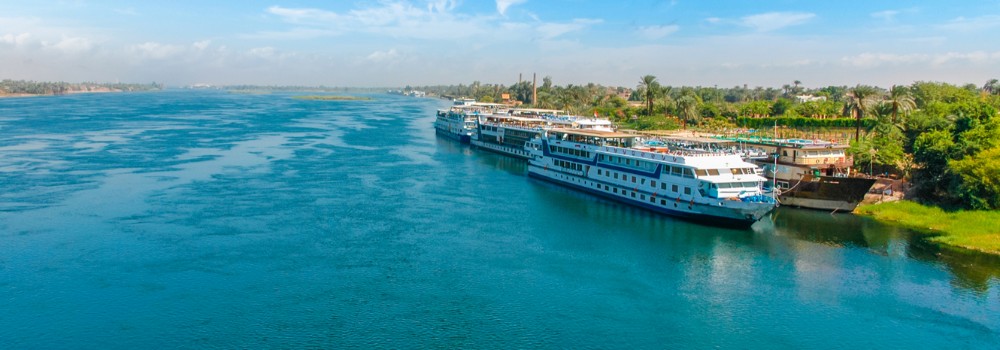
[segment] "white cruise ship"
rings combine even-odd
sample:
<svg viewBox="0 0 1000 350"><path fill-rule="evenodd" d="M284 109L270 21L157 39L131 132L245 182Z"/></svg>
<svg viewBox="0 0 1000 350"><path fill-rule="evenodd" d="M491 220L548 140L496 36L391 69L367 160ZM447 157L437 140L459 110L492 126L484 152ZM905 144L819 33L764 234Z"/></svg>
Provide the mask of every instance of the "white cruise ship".
<svg viewBox="0 0 1000 350"><path fill-rule="evenodd" d="M529 155L525 147L526 142L543 134L545 130L556 128L568 128L590 130L612 131L612 124L610 120L605 118L586 118L566 115L560 110L534 109L511 109L505 112L479 115L477 122L477 132L472 136L471 144L475 147L522 159L527 159Z"/></svg>
<svg viewBox="0 0 1000 350"><path fill-rule="evenodd" d="M471 99L456 99L452 107L446 110L438 110L434 126L435 126L436 134L456 140L462 143L470 143L472 135L476 132L477 124L478 115L493 114L499 109L507 107L501 104L483 103L478 103Z"/></svg>
<svg viewBox="0 0 1000 350"><path fill-rule="evenodd" d="M762 193L761 186L766 179L758 175L757 166L741 159L738 155L703 153L699 154L670 152L664 149L632 147L637 135L605 131L570 129L549 129L543 136L532 139L526 145L529 155L529 176L550 181L668 215L700 220L715 224L747 227L762 218L776 206L774 199Z"/></svg>

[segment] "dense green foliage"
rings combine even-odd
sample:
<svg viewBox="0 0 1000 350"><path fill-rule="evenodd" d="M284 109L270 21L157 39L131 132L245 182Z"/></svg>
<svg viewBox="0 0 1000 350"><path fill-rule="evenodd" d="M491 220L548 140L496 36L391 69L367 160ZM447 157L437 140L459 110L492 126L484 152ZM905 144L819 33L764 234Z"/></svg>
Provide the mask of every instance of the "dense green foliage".
<svg viewBox="0 0 1000 350"><path fill-rule="evenodd" d="M78 83L56 82L41 82L5 79L0 82L0 94L13 94L44 95L61 94L75 92L108 91L140 91L157 90L162 89L162 85L156 83L148 84L99 83Z"/></svg>

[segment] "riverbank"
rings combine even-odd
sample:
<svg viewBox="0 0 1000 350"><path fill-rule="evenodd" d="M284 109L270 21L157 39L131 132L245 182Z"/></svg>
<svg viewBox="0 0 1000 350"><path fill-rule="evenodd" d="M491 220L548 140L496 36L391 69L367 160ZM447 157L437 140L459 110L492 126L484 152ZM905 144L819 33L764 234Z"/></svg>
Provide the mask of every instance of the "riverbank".
<svg viewBox="0 0 1000 350"><path fill-rule="evenodd" d="M968 211L946 212L939 208L926 206L910 201L898 201L859 206L854 213L873 217L879 221L895 223L912 229L933 235L928 240L947 245L996 255L1000 255L1000 211Z"/></svg>

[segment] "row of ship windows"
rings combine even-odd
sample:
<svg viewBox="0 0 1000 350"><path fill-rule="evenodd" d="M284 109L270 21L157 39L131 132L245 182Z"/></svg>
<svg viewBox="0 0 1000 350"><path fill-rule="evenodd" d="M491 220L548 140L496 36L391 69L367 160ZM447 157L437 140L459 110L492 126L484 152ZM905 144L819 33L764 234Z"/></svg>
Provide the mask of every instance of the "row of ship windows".
<svg viewBox="0 0 1000 350"><path fill-rule="evenodd" d="M609 155L601 154L600 159L601 162L614 164L646 170L651 171L655 169L656 163L646 162L637 159L635 160L626 157L614 156Z"/></svg>
<svg viewBox="0 0 1000 350"><path fill-rule="evenodd" d="M550 152L555 153L560 153L586 158L590 158L590 152L579 149L563 147L558 146L550 145Z"/></svg>
<svg viewBox="0 0 1000 350"><path fill-rule="evenodd" d="M717 176L724 172L729 172L734 175L750 175L755 174L754 170L750 168L711 169L694 169L692 174L692 168L665 165L664 172L669 174L687 177L692 177L696 175L700 177L705 176ZM602 154L599 159L604 162L644 169L652 171L655 167L655 163L645 162L624 157L613 156Z"/></svg>
<svg viewBox="0 0 1000 350"><path fill-rule="evenodd" d="M583 170L583 166L580 164L575 163L566 161L558 160L554 160L555 165L562 168L574 170L581 171Z"/></svg>
<svg viewBox="0 0 1000 350"><path fill-rule="evenodd" d="M668 202L667 198L652 195L648 196L644 194L634 191L630 191L626 189L620 189L616 187L599 184L601 183L582 181L575 177L571 176L560 175L559 177L563 179L581 183L584 185L591 185L600 190L618 195L625 196L644 201L648 199L650 203L656 204L658 197L660 206L668 206ZM680 197L675 197L673 203L674 208L678 207L678 202L680 201ZM691 188L685 187L684 195L691 195ZM677 192L677 185L673 185L674 192ZM690 203L688 203L688 209L692 209Z"/></svg>
<svg viewBox="0 0 1000 350"><path fill-rule="evenodd" d="M618 179L626 181L631 180L632 183L637 183L641 185L646 185L646 179L632 175L629 180L630 175L599 169L597 171L597 175L602 176L607 176L617 180ZM650 180L650 188L657 189L657 180ZM679 188L677 184L671 184L671 191L678 192ZM663 182L659 182L660 189L667 190L667 183ZM691 193L691 188L685 186L684 193L690 195Z"/></svg>
<svg viewBox="0 0 1000 350"><path fill-rule="evenodd" d="M606 176L611 177L615 179L619 179L619 175L622 180L629 181L629 175L607 170L597 169L597 175L602 176ZM644 178L638 178L632 174L631 178L631 182L645 185L646 179ZM688 171L683 173L683 175L679 173L671 173L671 175L684 177L693 178L693 176L690 171L690 169L684 169ZM651 180L650 183L651 187L656 188L657 180ZM666 189L666 183L661 183L662 189ZM681 168L675 167L673 169L679 169Z"/></svg>

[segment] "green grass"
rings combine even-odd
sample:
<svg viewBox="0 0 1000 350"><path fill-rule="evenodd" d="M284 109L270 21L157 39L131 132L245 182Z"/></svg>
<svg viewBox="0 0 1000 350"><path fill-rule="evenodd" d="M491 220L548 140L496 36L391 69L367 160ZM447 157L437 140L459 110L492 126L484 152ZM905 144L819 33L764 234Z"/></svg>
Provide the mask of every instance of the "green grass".
<svg viewBox="0 0 1000 350"><path fill-rule="evenodd" d="M303 96L294 96L293 99L306 100L329 101L367 101L373 99L369 97L351 96L320 95L307 95Z"/></svg>
<svg viewBox="0 0 1000 350"><path fill-rule="evenodd" d="M880 221L891 222L922 232L933 234L930 240L952 246L994 254L1000 255L1000 211L965 211L947 212L935 207L926 206L910 201L899 201L859 206L855 212L861 215L868 215Z"/></svg>

